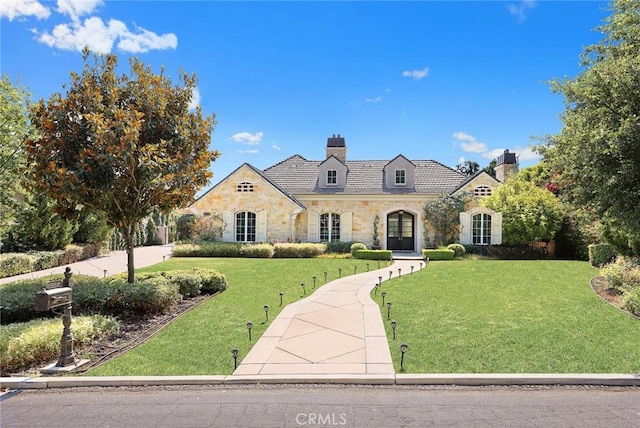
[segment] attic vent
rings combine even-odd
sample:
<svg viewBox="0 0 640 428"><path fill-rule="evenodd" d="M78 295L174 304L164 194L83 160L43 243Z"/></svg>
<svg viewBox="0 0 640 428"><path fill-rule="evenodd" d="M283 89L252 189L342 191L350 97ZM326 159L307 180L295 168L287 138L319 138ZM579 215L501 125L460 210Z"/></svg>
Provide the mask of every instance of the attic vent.
<svg viewBox="0 0 640 428"><path fill-rule="evenodd" d="M294 164L290 165L290 168L296 168L299 166L297 165Z"/></svg>

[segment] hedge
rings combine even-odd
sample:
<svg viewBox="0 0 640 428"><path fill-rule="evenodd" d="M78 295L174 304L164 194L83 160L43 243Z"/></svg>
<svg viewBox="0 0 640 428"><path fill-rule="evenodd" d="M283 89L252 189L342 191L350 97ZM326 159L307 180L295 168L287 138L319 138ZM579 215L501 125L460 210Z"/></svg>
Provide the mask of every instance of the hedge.
<svg viewBox="0 0 640 428"><path fill-rule="evenodd" d="M356 257L356 252L359 251L363 250L367 250L367 248L365 244L359 242L355 242L357 243L352 244L350 248L350 252L353 257Z"/></svg>
<svg viewBox="0 0 640 428"><path fill-rule="evenodd" d="M225 242L200 242L202 243L197 243L174 245L173 254L174 257L241 257L242 255L241 249L243 244L239 243Z"/></svg>
<svg viewBox="0 0 640 428"><path fill-rule="evenodd" d="M456 257L462 257L466 252L465 246L461 244L455 243L447 245L447 249L453 250L455 254L453 255Z"/></svg>
<svg viewBox="0 0 640 428"><path fill-rule="evenodd" d="M423 249L422 254L425 259L429 259L430 261L439 260L450 260L454 259L455 255L455 251L448 249Z"/></svg>
<svg viewBox="0 0 640 428"><path fill-rule="evenodd" d="M34 268L34 261L33 257L26 254L18 253L9 253L0 255L0 278L8 277L26 273L32 272Z"/></svg>
<svg viewBox="0 0 640 428"><path fill-rule="evenodd" d="M271 244L265 243L258 243L254 244L246 244L241 247L241 256L248 258L272 258L274 254L274 248Z"/></svg>
<svg viewBox="0 0 640 428"><path fill-rule="evenodd" d="M331 253L344 253L342 254L350 253L352 245L357 242L353 241L332 241L326 243L326 252Z"/></svg>
<svg viewBox="0 0 640 428"><path fill-rule="evenodd" d="M355 253L355 259L372 260L391 260L392 256L392 251L388 250L356 250Z"/></svg>
<svg viewBox="0 0 640 428"><path fill-rule="evenodd" d="M327 251L327 244L321 243L276 243L274 246L274 258L311 258L319 256Z"/></svg>
<svg viewBox="0 0 640 428"><path fill-rule="evenodd" d="M1 372L14 371L30 367L38 363L42 364L56 359L60 352L60 339L62 331L62 325L60 319L45 320L39 319L24 323L13 324L8 326L0 326L0 368ZM71 325L76 349L80 348L86 343L116 334L120 328L120 324L115 318L98 315L90 317L74 317Z"/></svg>
<svg viewBox="0 0 640 428"><path fill-rule="evenodd" d="M592 266L596 267L600 267L614 260L617 255L615 251L610 245L606 244L589 244L588 249L589 261Z"/></svg>

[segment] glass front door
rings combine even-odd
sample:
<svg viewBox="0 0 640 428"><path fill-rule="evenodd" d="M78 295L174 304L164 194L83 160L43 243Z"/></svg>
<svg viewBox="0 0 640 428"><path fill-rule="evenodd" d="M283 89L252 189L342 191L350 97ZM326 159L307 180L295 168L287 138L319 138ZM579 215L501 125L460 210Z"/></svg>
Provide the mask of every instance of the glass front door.
<svg viewBox="0 0 640 428"><path fill-rule="evenodd" d="M387 249L394 251L414 251L414 230L415 218L412 214L402 211L398 211L388 215L387 220Z"/></svg>

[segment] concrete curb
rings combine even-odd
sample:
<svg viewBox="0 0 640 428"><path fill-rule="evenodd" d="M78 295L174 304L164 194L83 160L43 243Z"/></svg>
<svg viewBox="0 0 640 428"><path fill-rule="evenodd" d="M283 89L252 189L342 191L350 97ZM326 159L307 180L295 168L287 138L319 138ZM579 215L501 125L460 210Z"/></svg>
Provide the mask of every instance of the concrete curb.
<svg viewBox="0 0 640 428"><path fill-rule="evenodd" d="M569 385L632 386L640 387L640 373L636 374L406 374L384 375L303 375L245 376L236 375L222 376L153 376L73 377L0 377L0 389L44 389L82 387L107 387L201 385L234 385L287 384L291 385L308 384L376 385L447 385L470 386L548 385L565 386Z"/></svg>

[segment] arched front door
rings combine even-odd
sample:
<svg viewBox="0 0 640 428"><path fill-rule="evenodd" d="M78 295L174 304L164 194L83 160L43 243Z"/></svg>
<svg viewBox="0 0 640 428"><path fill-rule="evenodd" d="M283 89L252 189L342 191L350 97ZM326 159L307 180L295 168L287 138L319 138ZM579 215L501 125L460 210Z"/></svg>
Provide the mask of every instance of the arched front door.
<svg viewBox="0 0 640 428"><path fill-rule="evenodd" d="M401 211L397 211L387 215L387 249L394 251L414 251L414 232L415 216L407 212Z"/></svg>

